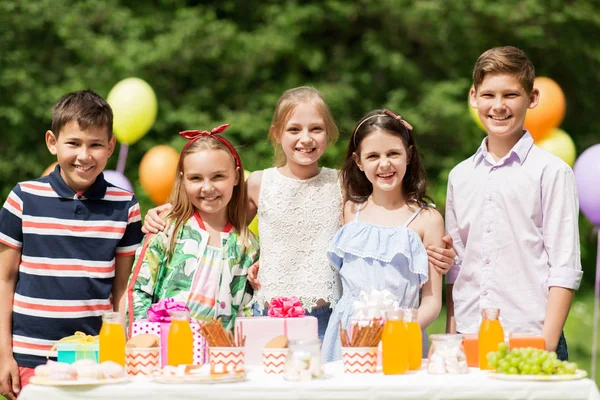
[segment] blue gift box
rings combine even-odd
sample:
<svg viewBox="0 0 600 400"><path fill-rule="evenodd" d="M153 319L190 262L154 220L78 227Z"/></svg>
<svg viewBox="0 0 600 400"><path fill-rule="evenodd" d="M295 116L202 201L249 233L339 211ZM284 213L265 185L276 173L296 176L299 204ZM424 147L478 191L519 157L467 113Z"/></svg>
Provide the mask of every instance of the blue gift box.
<svg viewBox="0 0 600 400"><path fill-rule="evenodd" d="M99 343L57 343L58 361L71 364L78 360L85 359L89 359L98 362L99 348Z"/></svg>

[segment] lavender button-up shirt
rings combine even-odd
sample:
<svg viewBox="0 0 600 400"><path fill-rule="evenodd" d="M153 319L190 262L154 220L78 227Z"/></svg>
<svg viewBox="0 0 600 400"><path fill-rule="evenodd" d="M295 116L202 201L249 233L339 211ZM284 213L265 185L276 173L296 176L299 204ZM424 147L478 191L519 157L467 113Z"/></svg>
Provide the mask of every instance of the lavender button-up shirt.
<svg viewBox="0 0 600 400"><path fill-rule="evenodd" d="M503 159L496 161L487 150L486 138L475 154L455 167L449 177L446 210L446 229L453 239L457 256L455 264L447 275L446 284L453 284L454 311L457 330L462 333L477 333L481 320L481 309L490 307L499 308L504 332L529 332L541 335L546 309L549 287L558 286L573 289L579 288L582 276L578 227L578 201L574 176L570 167L560 159L534 145L531 135L525 131L523 136Z"/></svg>

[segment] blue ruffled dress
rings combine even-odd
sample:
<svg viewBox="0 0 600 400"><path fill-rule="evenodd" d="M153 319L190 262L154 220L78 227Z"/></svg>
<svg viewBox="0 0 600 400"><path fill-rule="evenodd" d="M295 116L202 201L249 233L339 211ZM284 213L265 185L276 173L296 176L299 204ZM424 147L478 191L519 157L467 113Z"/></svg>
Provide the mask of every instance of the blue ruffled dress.
<svg viewBox="0 0 600 400"><path fill-rule="evenodd" d="M353 301L358 300L361 290L369 293L374 289L381 291L386 289L395 295L401 308L418 308L420 288L428 279L428 257L424 246L419 235L407 227L422 209L418 209L403 226L390 227L371 224L358 220L358 211L355 220L343 226L335 235L331 242L328 252L329 263L340 272L343 293L332 313L323 341L322 352L327 362L341 359L341 347L339 335L339 325L341 320L343 328L347 328L353 312ZM428 342L425 334L424 343Z"/></svg>

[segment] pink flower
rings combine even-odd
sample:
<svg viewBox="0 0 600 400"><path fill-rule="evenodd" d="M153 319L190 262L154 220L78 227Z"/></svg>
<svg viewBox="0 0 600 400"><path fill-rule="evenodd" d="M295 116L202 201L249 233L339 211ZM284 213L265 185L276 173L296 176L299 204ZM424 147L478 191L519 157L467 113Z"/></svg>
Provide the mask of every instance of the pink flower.
<svg viewBox="0 0 600 400"><path fill-rule="evenodd" d="M268 315L271 317L285 318L290 317L299 317L305 315L305 311L302 305L297 297L293 296L289 297L284 297L282 296L273 298L268 308Z"/></svg>
<svg viewBox="0 0 600 400"><path fill-rule="evenodd" d="M184 302L176 301L172 298L165 298L167 299L162 299L157 303L153 304L148 311L147 316L148 321L153 322L171 322L170 313L172 311L190 311Z"/></svg>

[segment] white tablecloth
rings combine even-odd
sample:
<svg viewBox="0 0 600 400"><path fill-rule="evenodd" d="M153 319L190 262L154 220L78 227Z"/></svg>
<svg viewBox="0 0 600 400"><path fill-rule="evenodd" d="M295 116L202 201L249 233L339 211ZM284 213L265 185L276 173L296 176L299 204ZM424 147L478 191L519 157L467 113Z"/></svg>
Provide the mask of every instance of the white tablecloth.
<svg viewBox="0 0 600 400"><path fill-rule="evenodd" d="M343 373L341 363L337 362L326 365L327 379L299 382L285 381L281 375L267 375L262 372L262 367L248 367L248 380L244 382L224 384L160 384L145 378L136 378L126 383L80 388L52 387L29 384L21 393L20 400L51 399L141 399L145 400L184 399L220 400L257 399L345 399L493 399L548 399L556 400L573 399L600 400L600 394L594 381L588 379L554 382L508 381L489 378L487 372L472 370L466 375L430 375L424 370L409 374L388 376L381 374L352 375Z"/></svg>

